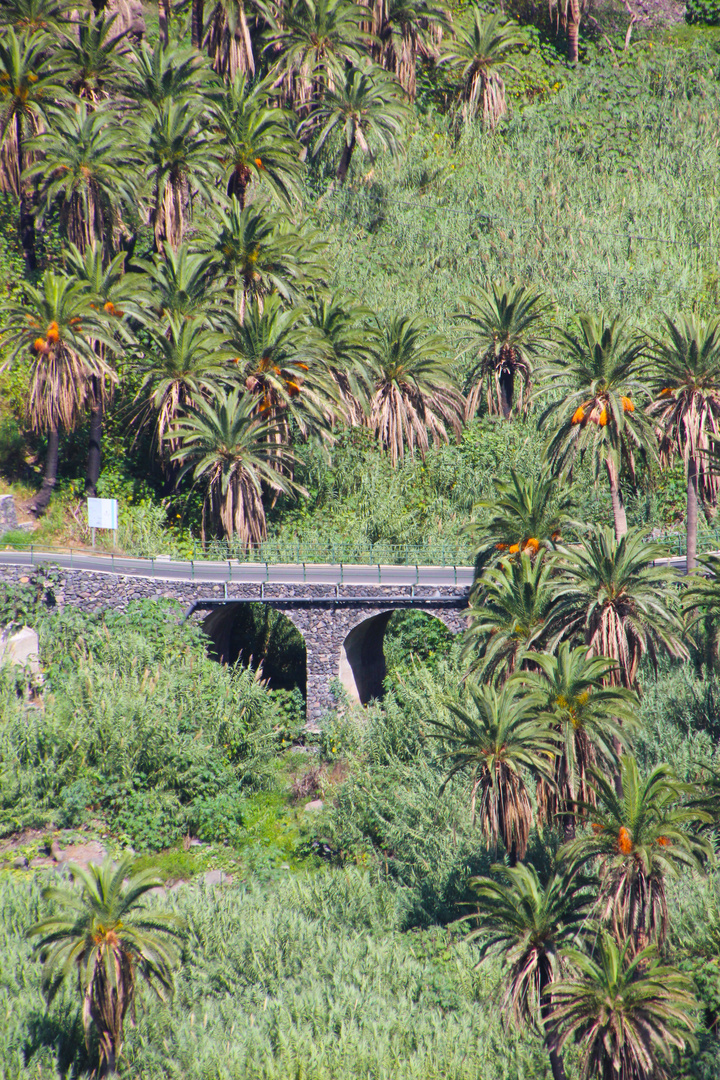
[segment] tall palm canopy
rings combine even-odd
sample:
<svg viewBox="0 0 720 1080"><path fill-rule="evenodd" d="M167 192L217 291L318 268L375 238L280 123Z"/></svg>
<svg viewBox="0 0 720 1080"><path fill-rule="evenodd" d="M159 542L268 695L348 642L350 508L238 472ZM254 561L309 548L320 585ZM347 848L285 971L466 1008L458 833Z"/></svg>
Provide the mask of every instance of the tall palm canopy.
<svg viewBox="0 0 720 1080"><path fill-rule="evenodd" d="M373 0L371 28L375 39L371 46L373 56L384 69L392 72L411 100L415 98L416 88L417 60L419 56L425 58L437 58L439 45L443 32L449 30L451 23L448 13L444 8L426 0Z"/></svg>
<svg viewBox="0 0 720 1080"><path fill-rule="evenodd" d="M500 71L509 65L507 57L512 50L525 42L525 37L500 14L487 15L474 1L456 22L454 36L442 47L440 63L447 64L462 81L461 98L463 119L471 121L480 116L485 125L493 129L507 110L505 98L505 87Z"/></svg>
<svg viewBox="0 0 720 1080"><path fill-rule="evenodd" d="M720 434L720 319L703 320L694 315L680 318L675 322L666 317L665 337L653 339L655 400L649 409L655 416L661 433L660 450L663 460L667 462L677 453L682 457L687 481L687 570L695 569L697 553L697 529L698 497L714 508L717 501L720 474L712 465L713 442Z"/></svg>
<svg viewBox="0 0 720 1080"><path fill-rule="evenodd" d="M671 967L662 964L653 945L635 956L628 946L619 946L608 934L601 934L593 956L574 951L570 954L577 974L553 987L555 1021L561 1048L572 1038L580 1047L582 1080L666 1080L677 1073L672 1068L674 1052L693 1044L695 1002L688 977Z"/></svg>
<svg viewBox="0 0 720 1080"><path fill-rule="evenodd" d="M229 392L216 388L207 399L201 397L166 434L176 448L172 459L183 464L183 472L192 472L193 479L207 484L203 520L205 532L208 522L230 541L236 535L243 545L262 541L266 536L265 515L262 498L264 485L276 492L289 492L297 488L288 477L294 458L289 449L268 439L268 424L257 418L254 399L237 388Z"/></svg>
<svg viewBox="0 0 720 1080"><path fill-rule="evenodd" d="M396 88L396 84L379 68L349 66L344 77L333 87L329 88L309 114L304 126L310 129L321 128L313 146L313 154L317 154L334 132L342 132L343 147L335 176L341 183L346 180L355 147L359 146L365 155L370 155L372 141L393 155L400 153L402 133L410 115Z"/></svg>
<svg viewBox="0 0 720 1080"><path fill-rule="evenodd" d="M562 353L548 364L545 392L560 395L547 406L540 419L540 427L550 423L554 429L547 451L549 460L558 474L567 475L580 454L590 458L596 482L603 467L608 475L616 534L618 538L627 531L627 522L620 484L621 471L626 469L632 481L635 475L635 456L639 453L652 459L656 453L656 441L652 425L642 408L650 393L643 379L647 373L646 343L618 317L611 320L603 313L598 316L583 315L579 317L580 334L562 333Z"/></svg>
<svg viewBox="0 0 720 1080"><path fill-rule="evenodd" d="M553 614L560 628L558 636L583 639L592 655L607 657L617 664L617 681L628 687L635 687L640 660L646 655L656 667L658 654L665 652L677 658L687 659L688 653L684 643L682 621L672 605L672 586L678 581L675 571L663 565L654 565L655 561L664 557L666 549L649 541L642 530L633 529L618 541L608 528L593 528L576 546L560 548L560 576L556 584Z"/></svg>
<svg viewBox="0 0 720 1080"><path fill-rule="evenodd" d="M582 932L592 900L592 892L587 888L588 882L580 880L575 875L554 871L544 883L533 866L520 864L510 869L496 865L493 870L501 879L473 878L470 884L477 897L476 927L467 939L481 942L481 959L492 953L500 958L507 973L504 1005L518 1026L535 1025L540 1017L554 1080L565 1080L565 1071L552 1021L552 1001L547 989L560 977L562 951L575 943Z"/></svg>
<svg viewBox="0 0 720 1080"><path fill-rule="evenodd" d="M555 734L536 717L536 698L515 679L509 679L501 689L468 682L465 698L461 700L448 699L445 704L451 716L447 719L431 721L444 745L444 758L451 765L441 791L458 775L469 780L472 820L478 818L488 848L496 846L502 840L512 864L525 857L533 815L525 771L538 775L549 774L556 749Z"/></svg>
<svg viewBox="0 0 720 1080"><path fill-rule="evenodd" d="M552 308L542 294L523 285L511 285L507 282L493 282L489 289L480 289L477 297L470 296L461 298L470 310L456 316L462 327L463 355L471 353L478 358L467 378L469 389L465 410L466 420L477 414L481 393L485 390L488 413L509 418L515 407L520 414L527 409L528 393L534 368L550 347L550 341L543 327Z"/></svg>
<svg viewBox="0 0 720 1080"><path fill-rule="evenodd" d="M622 795L618 795L613 784L600 769L593 769L593 780L598 796L597 808L585 804L584 809L590 813L591 830L570 843L564 851L569 864L579 868L596 863L600 886L597 902L597 912L618 940L630 942L632 949L641 950L652 940L662 944L666 936L668 922L666 879L688 868L697 869L709 851L707 844L693 835L692 827L711 819L707 813L683 802L683 790L667 765L659 765L646 777L641 776L636 759L624 754L621 760Z"/></svg>
<svg viewBox="0 0 720 1080"><path fill-rule="evenodd" d="M435 444L448 440L448 426L458 435L460 431L460 399L452 383L445 339L430 330L429 322L419 317L396 316L391 318L381 329L374 352L372 366L373 389L368 425L383 446L388 449L393 464L404 457L406 446L412 456L417 448L423 456L429 447L431 437Z"/></svg>
<svg viewBox="0 0 720 1080"><path fill-rule="evenodd" d="M183 929L175 916L151 911L141 903L143 896L162 884L151 870L134 871L132 857L126 855L116 866L108 859L101 866L71 867L73 876L80 885L79 889L49 887L44 892L44 898L55 906L56 912L33 926L28 933L38 939L37 946L44 958L43 985L48 997L52 998L66 979L76 977L83 996L82 1019L89 1051L90 1029L95 1026L99 1038L101 1075L114 1074L123 1043L124 1021L129 1010L132 1016L138 976L152 987L161 998L165 998L173 989L173 969L180 960L173 940Z"/></svg>
<svg viewBox="0 0 720 1080"><path fill-rule="evenodd" d="M488 511L490 515L478 524L473 523L468 529L476 544L476 567L481 568L492 556L514 555L522 551L534 556L541 548L551 550L567 533L570 527L579 525L571 516L574 505L573 497L554 479L548 475L538 478L522 477L511 467L511 481L495 480L495 497L477 502L474 507Z"/></svg>
<svg viewBox="0 0 720 1080"><path fill-rule="evenodd" d="M68 241L83 251L97 241L109 253L117 248L116 236L119 232L123 211L134 212L137 195L137 178L132 167L131 156L113 107L89 109L83 101L74 109L55 114L50 128L29 142L29 148L38 152L39 159L24 175L39 182L39 213L44 216L59 208L60 226Z"/></svg>
<svg viewBox="0 0 720 1080"><path fill-rule="evenodd" d="M555 759L555 771L551 784L541 778L537 792L538 809L541 817L553 823L560 817L567 840L575 836L575 811L579 803L594 804L597 798L591 772L594 765L612 774L618 770L618 749L627 749L631 735L638 725L636 714L639 702L635 693L612 684L614 665L603 657L591 657L583 644L574 648L566 641L561 643L556 653L541 654L533 659L538 672L528 676L528 685L536 690L541 700L540 714L560 736L561 751Z"/></svg>
<svg viewBox="0 0 720 1080"><path fill-rule="evenodd" d="M482 679L502 679L534 661L535 656L546 648L551 626L551 614L554 597L553 567L542 550L534 560L526 550L517 557L503 559L498 566L486 568L473 587L469 612L469 626L464 638L462 657L469 665L469 672L475 672Z"/></svg>
<svg viewBox="0 0 720 1080"><path fill-rule="evenodd" d="M214 112L222 137L219 154L227 176L227 195L237 198L241 211L245 204L246 194L252 185L265 186L284 203L289 203L298 193L297 187L300 175L299 145L291 132L288 113L278 107L268 107L274 93L269 77L252 85L244 74L238 74L219 97Z"/></svg>

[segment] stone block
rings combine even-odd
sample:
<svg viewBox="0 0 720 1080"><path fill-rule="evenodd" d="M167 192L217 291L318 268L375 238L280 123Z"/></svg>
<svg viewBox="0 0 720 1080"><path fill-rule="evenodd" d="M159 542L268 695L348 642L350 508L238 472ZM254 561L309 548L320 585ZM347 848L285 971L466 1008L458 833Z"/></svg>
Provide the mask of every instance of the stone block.
<svg viewBox="0 0 720 1080"><path fill-rule="evenodd" d="M19 526L17 516L14 499L11 494L0 495L0 536L7 532L17 530Z"/></svg>
<svg viewBox="0 0 720 1080"><path fill-rule="evenodd" d="M38 633L29 627L23 627L22 629L9 633L5 630L0 637L0 663L7 663L22 666L28 666L37 675L40 671Z"/></svg>

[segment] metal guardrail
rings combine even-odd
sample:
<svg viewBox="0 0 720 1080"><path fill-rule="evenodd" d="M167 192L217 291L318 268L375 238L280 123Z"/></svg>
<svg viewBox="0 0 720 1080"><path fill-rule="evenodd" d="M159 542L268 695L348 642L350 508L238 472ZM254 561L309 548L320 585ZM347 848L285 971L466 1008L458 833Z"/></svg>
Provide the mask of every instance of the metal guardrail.
<svg viewBox="0 0 720 1080"><path fill-rule="evenodd" d="M61 552L47 548L36 549L33 544L28 550L0 551L0 564L22 567L28 567L51 563L62 568L173 581L205 583L236 583L261 585L275 585L312 584L337 586L364 585L470 588L475 570L471 566L430 566L417 563L410 566L387 564L345 564L241 562L233 560L212 561L206 560L174 560L157 557L146 559L115 555L94 554L72 548Z"/></svg>

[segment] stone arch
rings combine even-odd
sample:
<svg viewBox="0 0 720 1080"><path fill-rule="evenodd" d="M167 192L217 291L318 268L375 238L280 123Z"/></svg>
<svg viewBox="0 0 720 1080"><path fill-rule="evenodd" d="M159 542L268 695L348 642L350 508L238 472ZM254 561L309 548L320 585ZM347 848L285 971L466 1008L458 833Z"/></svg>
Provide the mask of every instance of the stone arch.
<svg viewBox="0 0 720 1080"><path fill-rule="evenodd" d="M263 663L263 673L271 688L291 689L296 685L305 696L307 688L307 650L302 626L292 617L295 612L277 609L267 603L228 601L213 609L203 620L201 626L212 642L212 652L220 662L233 664L239 661L257 667L261 659ZM283 653L289 653L288 663L283 665Z"/></svg>
<svg viewBox="0 0 720 1080"><path fill-rule="evenodd" d="M463 629L466 621L458 611L440 609L396 608L360 616L346 634L340 646L339 656L338 677L349 698L364 705L373 699L381 698L383 694L383 684L388 671L384 648L385 633L391 617L398 610L416 610L443 623L452 634L457 634Z"/></svg>

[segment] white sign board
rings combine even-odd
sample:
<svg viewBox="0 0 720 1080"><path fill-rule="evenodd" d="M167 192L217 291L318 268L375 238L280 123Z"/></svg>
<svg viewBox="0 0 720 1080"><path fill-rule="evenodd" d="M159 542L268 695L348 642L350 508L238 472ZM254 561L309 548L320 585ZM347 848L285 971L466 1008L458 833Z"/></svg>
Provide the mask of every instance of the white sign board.
<svg viewBox="0 0 720 1080"><path fill-rule="evenodd" d="M114 499L87 498L88 520L88 524L91 529L95 528L116 530L118 527L118 501Z"/></svg>

